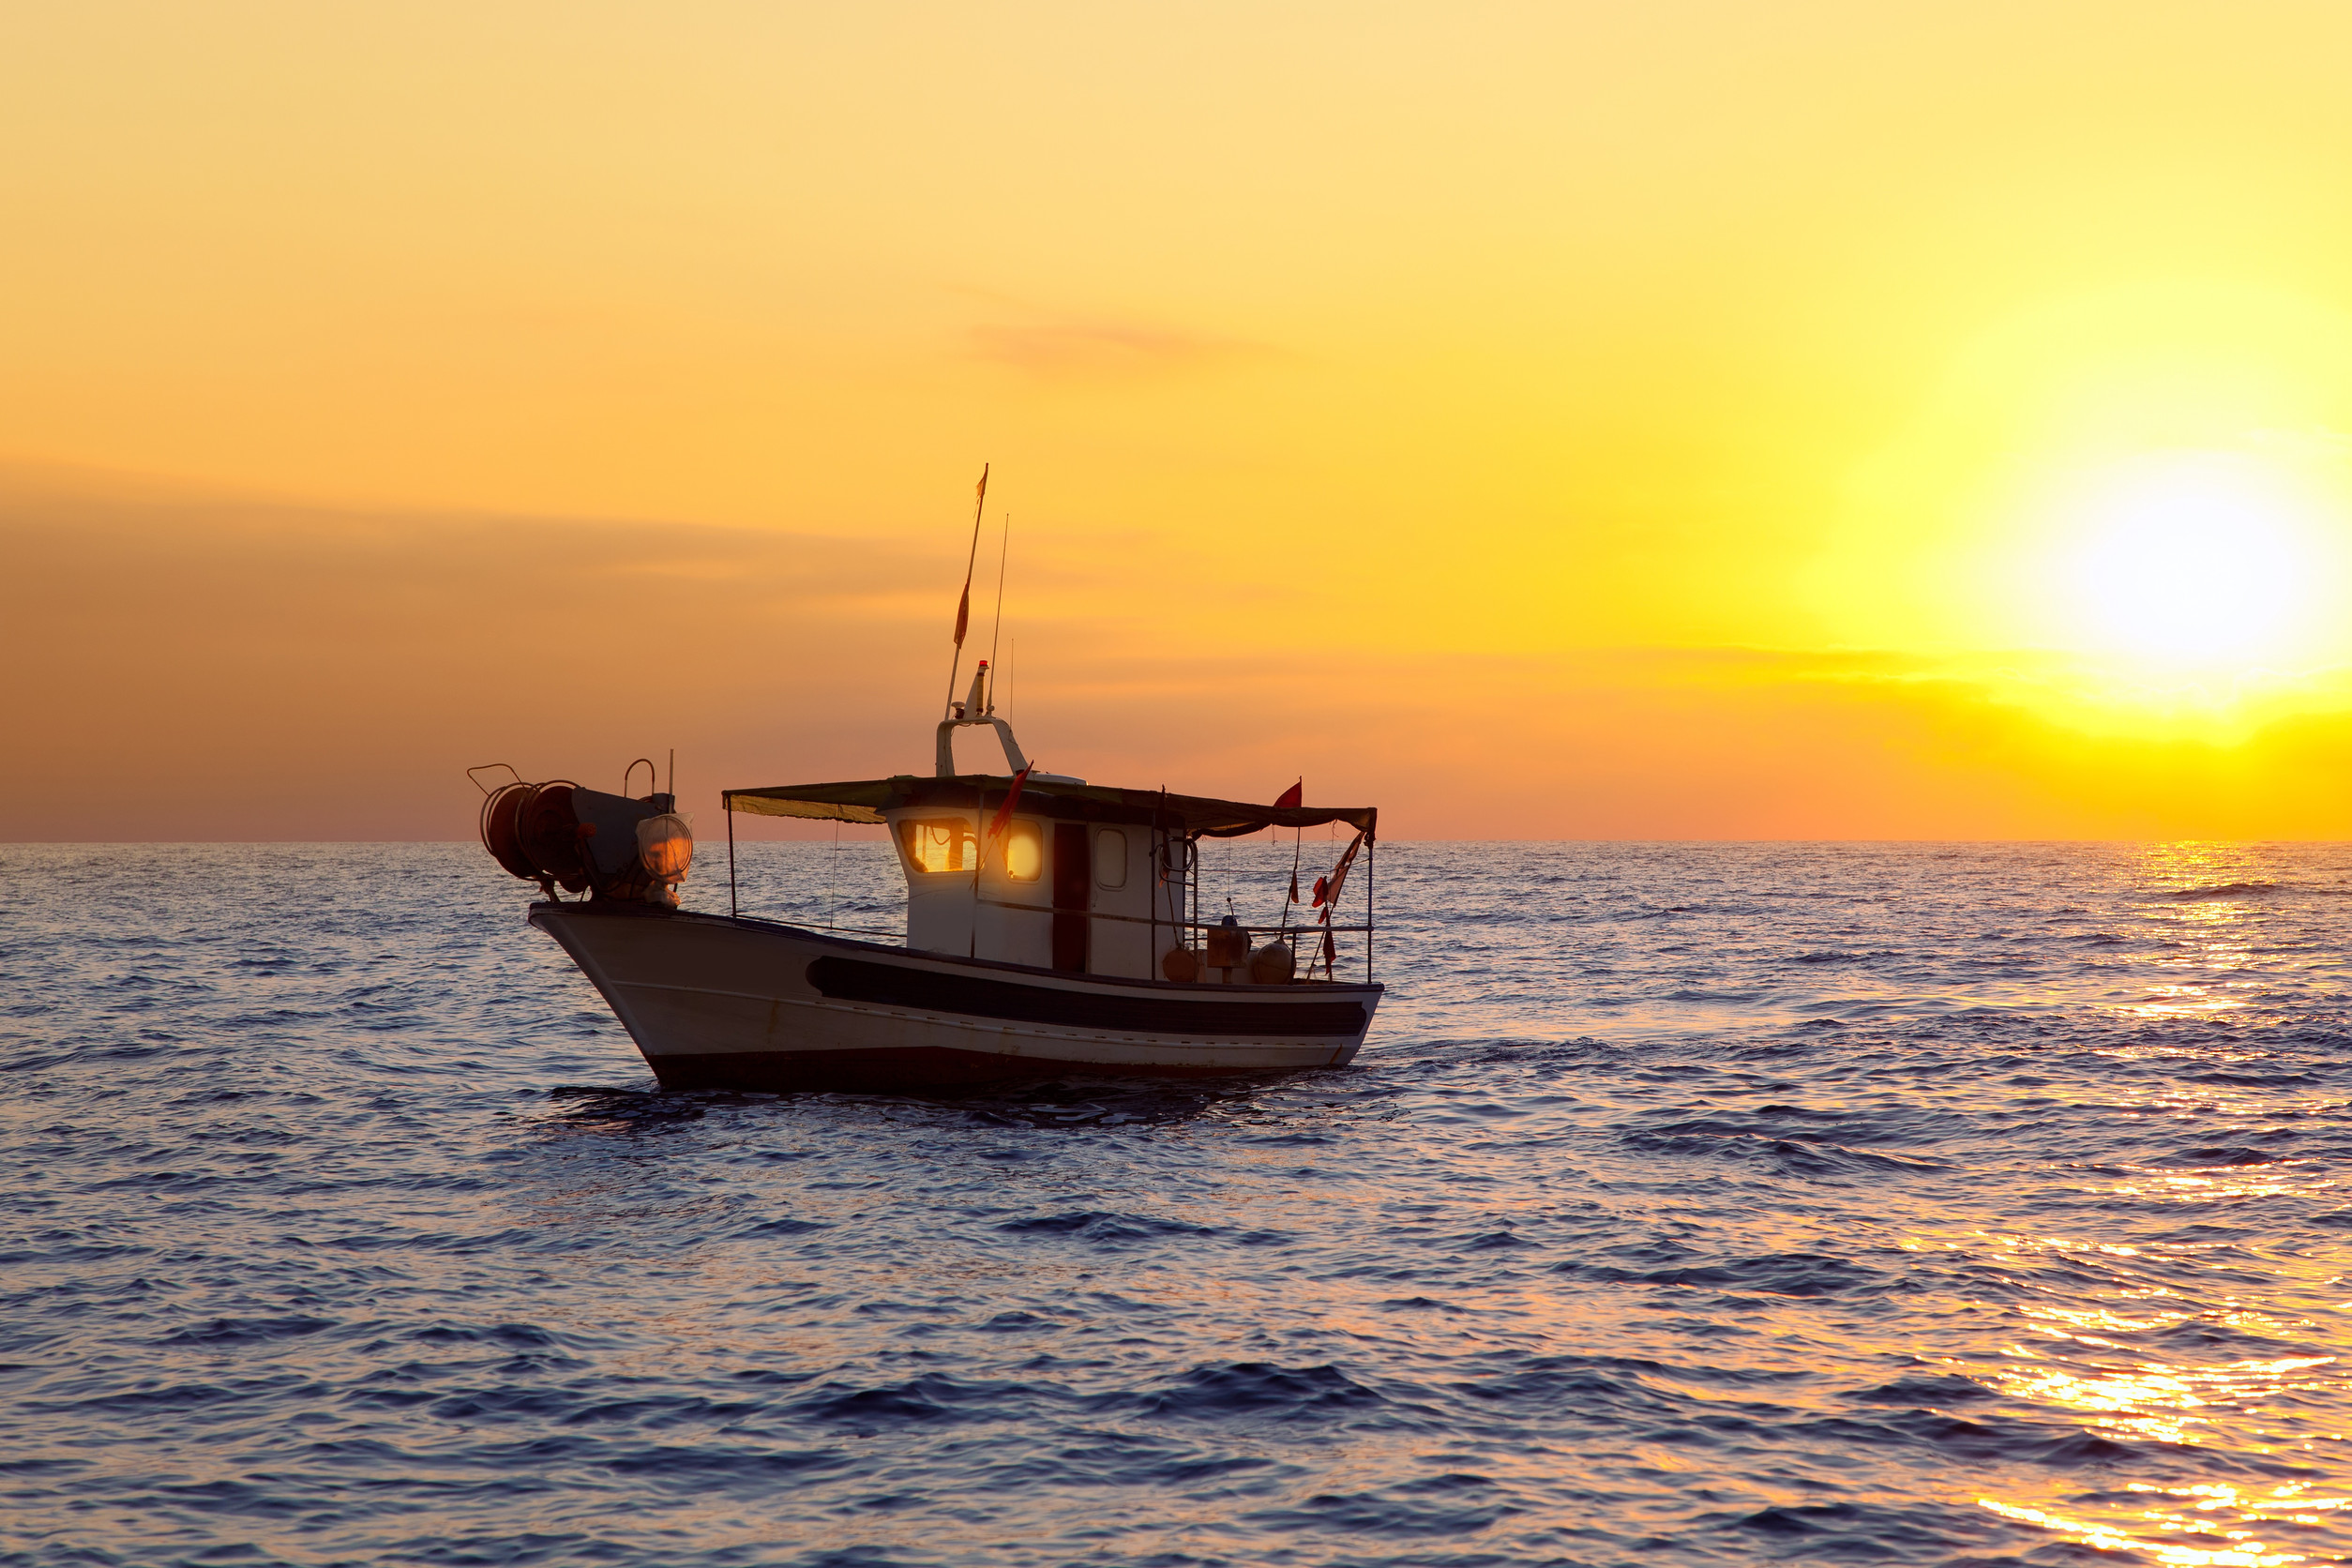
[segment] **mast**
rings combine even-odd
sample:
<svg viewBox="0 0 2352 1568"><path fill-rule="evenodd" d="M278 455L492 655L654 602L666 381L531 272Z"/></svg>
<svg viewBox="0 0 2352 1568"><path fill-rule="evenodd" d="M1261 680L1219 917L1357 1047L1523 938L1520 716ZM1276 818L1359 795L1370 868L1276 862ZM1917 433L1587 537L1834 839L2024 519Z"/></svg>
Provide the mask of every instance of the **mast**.
<svg viewBox="0 0 2352 1568"><path fill-rule="evenodd" d="M967 574L958 606L954 634L955 649L943 711L945 717L955 717L955 695L956 682L960 670L960 653L968 627L970 593L990 467L984 461L984 471L978 482L972 536L968 557Z"/></svg>

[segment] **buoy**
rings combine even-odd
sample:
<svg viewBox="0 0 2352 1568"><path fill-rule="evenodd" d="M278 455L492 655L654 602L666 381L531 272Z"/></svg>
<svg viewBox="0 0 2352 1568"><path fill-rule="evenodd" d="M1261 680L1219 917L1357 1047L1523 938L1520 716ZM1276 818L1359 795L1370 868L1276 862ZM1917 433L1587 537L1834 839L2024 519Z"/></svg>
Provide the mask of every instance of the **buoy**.
<svg viewBox="0 0 2352 1568"><path fill-rule="evenodd" d="M1161 967L1164 977L1172 982L1187 983L1199 980L1200 968L1198 956L1189 948L1179 946L1169 950L1161 959Z"/></svg>
<svg viewBox="0 0 2352 1568"><path fill-rule="evenodd" d="M1292 949L1286 943L1276 940L1250 953L1248 963L1249 977L1253 983L1264 985L1288 984L1295 974L1295 958Z"/></svg>

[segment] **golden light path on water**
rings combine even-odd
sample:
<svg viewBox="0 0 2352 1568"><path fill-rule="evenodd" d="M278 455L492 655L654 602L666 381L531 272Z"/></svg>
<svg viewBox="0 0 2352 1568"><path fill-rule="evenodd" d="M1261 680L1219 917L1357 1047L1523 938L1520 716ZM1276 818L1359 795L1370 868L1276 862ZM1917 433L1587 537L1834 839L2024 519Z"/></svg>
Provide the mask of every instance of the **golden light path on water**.
<svg viewBox="0 0 2352 1568"><path fill-rule="evenodd" d="M2003 1363L1960 1369L2007 1395L2077 1413L2085 1431L2118 1440L2194 1448L2217 1421L2232 1421L2236 1447L2317 1456L2318 1442L2265 1429L2265 1412L2289 1401L2336 1402L2352 1389L2342 1355L2305 1355L2199 1364L2148 1358L2133 1340L2208 1325L2259 1338L2309 1337L2323 1331L2316 1318L2291 1320L2223 1299L2201 1307L2184 1304L2166 1288L2118 1290L2097 1308L2043 1304L2015 1309L2025 1320ZM2173 1487L2131 1481L2091 1500L2015 1495L1979 1497L1980 1507L2097 1550L2129 1553L2170 1568L2256 1568L2317 1560L2279 1541L2279 1528L2318 1524L2323 1515L2352 1506L2352 1490L2287 1480L2266 1487L2216 1481ZM2215 889L2222 896L2145 912L2147 921L2168 929L2177 946L2156 964L2181 978L2148 985L2112 1005L2119 1018L2154 1022L2224 1017L2254 1005L2267 960L2247 926L2263 884L2237 882L2243 857L2235 846L2158 845L2146 850L2145 880L2171 890ZM2243 1208L2281 1197L2317 1197L2340 1184L2327 1173L2292 1161L2248 1167L2120 1166L2110 1179L2080 1188L2085 1195L2179 1204L2194 1231L2201 1206L2230 1206L2235 1226L2247 1223ZM2137 1258L2146 1250L2075 1238L1978 1232L1978 1240L2012 1256L2026 1273L2040 1260ZM2122 1114L2157 1119L2212 1108L2158 1099ZM2319 1296L2344 1280L2314 1270L2299 1283L2324 1312ZM2181 1257L2236 1248L2189 1240L2177 1246Z"/></svg>

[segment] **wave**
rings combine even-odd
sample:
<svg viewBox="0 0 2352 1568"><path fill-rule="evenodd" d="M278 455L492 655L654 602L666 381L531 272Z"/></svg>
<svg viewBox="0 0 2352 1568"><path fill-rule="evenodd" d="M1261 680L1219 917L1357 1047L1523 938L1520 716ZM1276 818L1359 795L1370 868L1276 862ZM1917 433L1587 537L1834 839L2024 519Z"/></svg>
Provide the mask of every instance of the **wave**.
<svg viewBox="0 0 2352 1568"><path fill-rule="evenodd" d="M832 1385L794 1408L794 1413L807 1421L870 1429L885 1425L962 1420L987 1416L1002 1393L998 1388L975 1389L945 1376L929 1376L897 1385L859 1389ZM966 1408L975 1403L983 1407L977 1410Z"/></svg>
<svg viewBox="0 0 2352 1568"><path fill-rule="evenodd" d="M1523 1509L1491 1478L1456 1471L1393 1488L1386 1493L1319 1494L1294 1507L1259 1510L1244 1516L1251 1522L1272 1530L1325 1531L1403 1540L1437 1539L1480 1533ZM1416 1495L1435 1498L1454 1494L1464 1500L1448 1506L1435 1501L1404 1500Z"/></svg>
<svg viewBox="0 0 2352 1568"><path fill-rule="evenodd" d="M2247 881L2180 889L2162 893L2159 897L2174 901L2193 901L2265 897L2291 890L2292 884L2269 881Z"/></svg>
<svg viewBox="0 0 2352 1568"><path fill-rule="evenodd" d="M336 1319L301 1316L279 1319L217 1319L203 1324L188 1326L159 1337L155 1343L161 1345L180 1345L224 1349L309 1335L338 1326Z"/></svg>
<svg viewBox="0 0 2352 1568"><path fill-rule="evenodd" d="M1234 1235L1228 1228L1203 1225L1188 1221L1105 1211L1080 1211L1030 1216L998 1225L998 1232L1018 1237L1071 1238L1104 1247L1127 1246L1172 1238L1207 1239Z"/></svg>
<svg viewBox="0 0 2352 1568"><path fill-rule="evenodd" d="M1243 1416L1283 1421L1327 1417L1340 1412L1367 1410L1389 1403L1377 1392L1352 1380L1330 1364L1292 1368L1262 1361L1199 1366L1184 1376L1176 1386L1142 1400L1143 1413L1160 1417L1192 1419L1227 1419Z"/></svg>
<svg viewBox="0 0 2352 1568"><path fill-rule="evenodd" d="M1803 1298L1882 1290L1893 1288L1898 1282L1894 1275L1828 1254L1795 1252L1710 1263L1639 1270L1586 1262L1562 1263L1550 1272L1599 1283L1622 1283L1678 1287Z"/></svg>
<svg viewBox="0 0 2352 1568"><path fill-rule="evenodd" d="M1928 1174L1951 1168L1939 1163L1857 1149L1824 1139L1797 1138L1756 1132L1697 1132L1668 1128L1622 1134L1622 1142L1644 1153L1763 1163L1786 1174L1817 1177Z"/></svg>

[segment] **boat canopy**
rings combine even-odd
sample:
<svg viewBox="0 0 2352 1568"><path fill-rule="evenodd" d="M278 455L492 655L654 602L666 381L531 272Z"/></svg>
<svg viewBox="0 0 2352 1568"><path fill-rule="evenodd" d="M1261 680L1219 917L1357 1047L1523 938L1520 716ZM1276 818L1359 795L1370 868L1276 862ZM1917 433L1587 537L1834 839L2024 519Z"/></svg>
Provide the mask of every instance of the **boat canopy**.
<svg viewBox="0 0 2352 1568"><path fill-rule="evenodd" d="M1238 837L1278 825L1300 828L1344 822L1376 838L1377 808L1280 807L1033 777L1023 785L1018 811L1051 819L1146 823L1180 830L1189 836ZM938 777L900 775L889 778L727 791L723 798L728 811L881 825L884 811L912 807L1001 807L1015 780L1011 776L970 775Z"/></svg>

